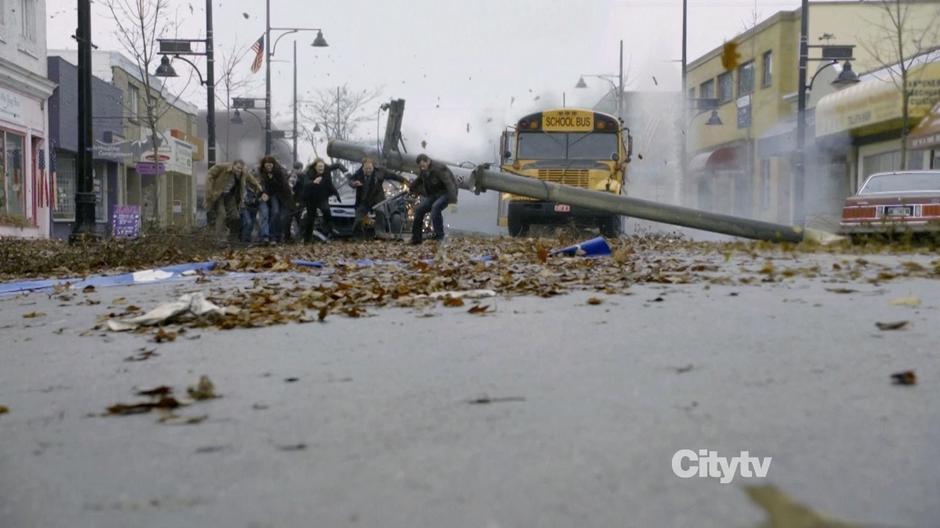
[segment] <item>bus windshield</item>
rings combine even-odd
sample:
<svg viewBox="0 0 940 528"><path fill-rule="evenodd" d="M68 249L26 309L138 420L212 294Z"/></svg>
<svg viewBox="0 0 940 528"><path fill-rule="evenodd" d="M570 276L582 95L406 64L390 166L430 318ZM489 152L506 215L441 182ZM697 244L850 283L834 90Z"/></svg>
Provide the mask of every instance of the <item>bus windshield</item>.
<svg viewBox="0 0 940 528"><path fill-rule="evenodd" d="M518 147L517 158L527 160L557 160L561 159L576 160L610 160L613 155L618 153L617 134L611 133L575 133L553 132L524 132L518 134Z"/></svg>

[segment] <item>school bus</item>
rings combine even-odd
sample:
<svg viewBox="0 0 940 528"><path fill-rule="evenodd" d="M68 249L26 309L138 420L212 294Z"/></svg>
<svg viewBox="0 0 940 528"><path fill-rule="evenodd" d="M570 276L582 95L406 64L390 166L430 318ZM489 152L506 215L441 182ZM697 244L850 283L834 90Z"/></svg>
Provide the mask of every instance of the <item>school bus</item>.
<svg viewBox="0 0 940 528"><path fill-rule="evenodd" d="M546 181L614 194L625 193L627 177L627 164L630 160L632 140L629 133L614 116L585 109L564 108L547 110L522 117L515 126L503 132L501 140L501 171ZM507 227L511 236L525 236L532 225L551 225L574 224L580 227L598 227L604 236L618 236L621 230L620 216L558 203L553 203L501 192L498 216L499 225Z"/></svg>

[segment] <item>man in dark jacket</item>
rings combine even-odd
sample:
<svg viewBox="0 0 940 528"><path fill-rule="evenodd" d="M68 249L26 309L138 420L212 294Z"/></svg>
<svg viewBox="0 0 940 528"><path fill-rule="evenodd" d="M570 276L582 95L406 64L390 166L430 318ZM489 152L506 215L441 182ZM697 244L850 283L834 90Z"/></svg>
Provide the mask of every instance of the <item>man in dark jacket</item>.
<svg viewBox="0 0 940 528"><path fill-rule="evenodd" d="M422 242L424 218L430 211L435 240L440 241L444 239L444 231L442 211L448 204L457 203L457 185L453 174L446 165L436 162L432 162L426 154L420 154L416 159L419 171L418 177L412 182L411 193L421 195L421 203L415 208L412 229L412 235L411 244L416 245Z"/></svg>
<svg viewBox="0 0 940 528"><path fill-rule="evenodd" d="M264 156L259 163L259 178L262 189L259 205L260 227L260 235L262 243L281 242L283 237L282 231L284 222L282 217L288 208L292 198L292 193L286 172L273 156Z"/></svg>
<svg viewBox="0 0 940 528"><path fill-rule="evenodd" d="M369 211L376 205L386 199L383 185L384 181L395 181L403 185L407 185L407 180L403 177L379 167L375 167L373 160L367 157L362 160L362 165L353 175L350 179L350 185L356 190L356 200L355 204L356 216L353 227L353 236L359 234L364 236L365 225L368 220Z"/></svg>
<svg viewBox="0 0 940 528"><path fill-rule="evenodd" d="M323 215L323 222L324 236L328 238L332 235L332 219L328 200L331 195L336 196L338 201L342 201L332 179L332 171L339 170L345 173L347 169L339 163L327 165L324 160L317 158L308 168L305 174L298 180L296 192L301 198L302 202L306 208L306 215L302 227L304 242L310 242L317 210Z"/></svg>

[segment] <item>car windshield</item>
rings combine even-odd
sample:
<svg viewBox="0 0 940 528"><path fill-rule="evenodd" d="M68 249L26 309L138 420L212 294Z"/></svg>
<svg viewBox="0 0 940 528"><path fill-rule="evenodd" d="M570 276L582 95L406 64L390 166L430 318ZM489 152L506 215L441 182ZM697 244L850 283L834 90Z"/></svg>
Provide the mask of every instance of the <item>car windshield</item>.
<svg viewBox="0 0 940 528"><path fill-rule="evenodd" d="M879 193L904 193L928 191L940 191L940 171L924 171L920 172L910 172L873 175L858 194L863 195Z"/></svg>
<svg viewBox="0 0 940 528"><path fill-rule="evenodd" d="M618 152L617 143L617 134L607 133L561 133L529 132L518 134L518 151L517 158L525 160L556 160L560 159L579 160L608 160Z"/></svg>

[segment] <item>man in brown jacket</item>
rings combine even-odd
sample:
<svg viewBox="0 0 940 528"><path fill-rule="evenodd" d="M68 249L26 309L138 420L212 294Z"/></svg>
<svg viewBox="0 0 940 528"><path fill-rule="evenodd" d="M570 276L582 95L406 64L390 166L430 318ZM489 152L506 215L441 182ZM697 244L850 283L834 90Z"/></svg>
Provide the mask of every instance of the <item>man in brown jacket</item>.
<svg viewBox="0 0 940 528"><path fill-rule="evenodd" d="M244 205L245 195L249 188L260 193L261 187L257 181L246 169L243 160L237 160L231 163L216 164L209 171L207 176L205 200L204 206L214 220L214 229L221 239L223 231L227 227L229 240L238 240L240 233L240 212Z"/></svg>
<svg viewBox="0 0 940 528"><path fill-rule="evenodd" d="M412 226L412 237L410 243L414 245L421 244L425 217L430 212L434 235L434 239L441 242L444 238L444 228L442 212L448 205L457 203L457 187L454 175L446 165L438 162L433 162L426 154L419 154L416 159L419 171L417 178L412 182L411 193L421 195L421 201L414 211L414 218Z"/></svg>

